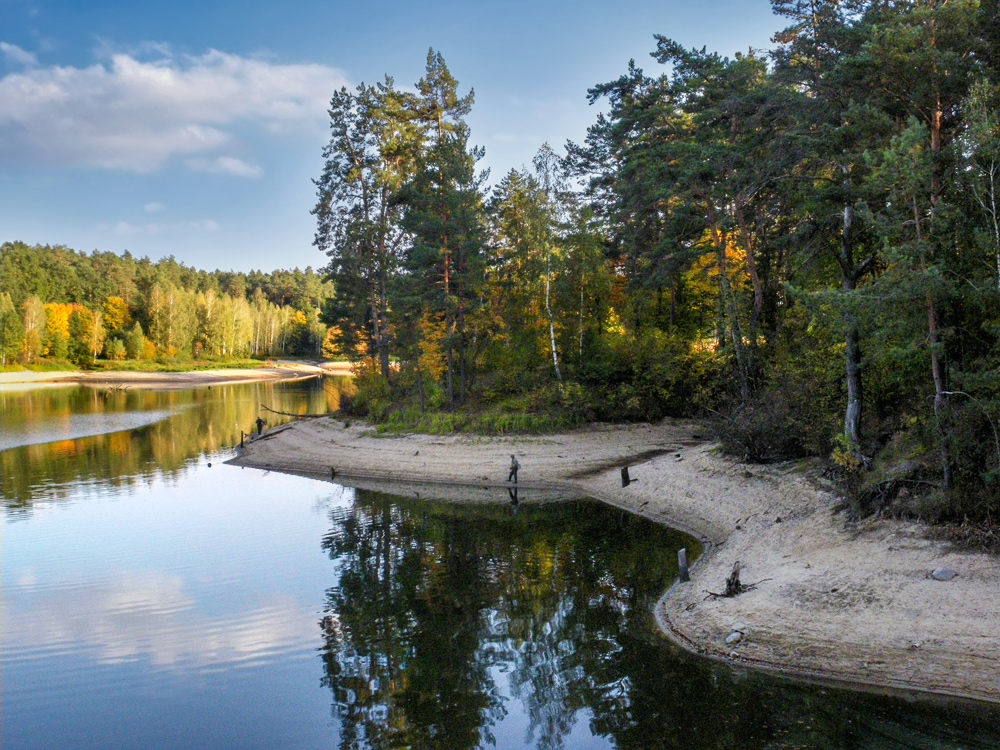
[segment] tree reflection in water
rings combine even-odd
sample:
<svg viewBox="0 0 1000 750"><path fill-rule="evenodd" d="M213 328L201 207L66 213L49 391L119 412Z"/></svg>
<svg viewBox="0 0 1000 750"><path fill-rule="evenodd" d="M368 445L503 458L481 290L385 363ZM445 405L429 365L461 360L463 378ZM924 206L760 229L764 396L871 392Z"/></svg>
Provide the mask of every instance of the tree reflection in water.
<svg viewBox="0 0 1000 750"><path fill-rule="evenodd" d="M82 386L35 389L0 393L0 435L49 435L48 442L24 439L36 443L0 450L0 491L6 512L13 516L30 514L34 503L65 500L86 485L96 494L109 488L126 491L156 476L176 477L194 459L239 445L242 431L249 433L265 407L298 415L337 411L342 379L326 378L296 383L249 383L166 391L120 388L102 389ZM60 433L67 423L82 417L91 425L105 425L105 433L62 439ZM151 414L163 416L136 429L128 422ZM271 427L291 419L287 415L266 413Z"/></svg>
<svg viewBox="0 0 1000 750"><path fill-rule="evenodd" d="M511 506L467 505L409 500L359 490L355 506L334 511L323 546L337 565L339 584L329 590L322 624L325 677L341 727L341 749L529 747L551 750L564 747L585 721L589 734L616 748L947 748L1000 746L996 711L980 707L942 706L806 686L761 675L741 675L682 653L657 636L650 613L653 601L676 576L676 550L693 542L678 533L595 502ZM513 713L523 714L516 738L500 724Z"/></svg>

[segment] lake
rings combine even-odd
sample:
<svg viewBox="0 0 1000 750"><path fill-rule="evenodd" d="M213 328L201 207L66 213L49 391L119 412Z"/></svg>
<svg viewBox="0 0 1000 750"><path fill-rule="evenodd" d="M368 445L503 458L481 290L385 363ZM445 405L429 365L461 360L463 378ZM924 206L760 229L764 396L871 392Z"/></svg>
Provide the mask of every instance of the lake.
<svg viewBox="0 0 1000 750"><path fill-rule="evenodd" d="M679 651L656 632L651 605L676 576L676 550L693 542L681 534L593 501L494 503L407 499L306 478L224 465L259 414L273 425L290 418L273 412L321 413L338 407L337 383L331 380L292 384L247 384L168 392L64 387L0 393L0 471L4 519L3 748L358 748L706 749L711 748L1000 748L1000 707L925 699L893 698L816 686L728 668Z"/></svg>

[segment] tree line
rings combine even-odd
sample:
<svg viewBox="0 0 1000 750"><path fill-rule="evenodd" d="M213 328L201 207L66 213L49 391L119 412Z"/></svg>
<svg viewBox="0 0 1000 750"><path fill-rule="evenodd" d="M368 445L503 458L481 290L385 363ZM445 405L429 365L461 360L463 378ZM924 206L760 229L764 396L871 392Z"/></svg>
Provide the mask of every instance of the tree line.
<svg viewBox="0 0 1000 750"><path fill-rule="evenodd" d="M105 252L81 253L64 247L30 246L21 242L7 242L0 246L0 353L3 365L53 359L91 366L100 359L123 360L231 359L285 355L320 355L328 328L319 320L321 308L332 293L332 285L313 269L269 272L200 271L186 266L171 257L157 261Z"/></svg>
<svg viewBox="0 0 1000 750"><path fill-rule="evenodd" d="M554 408L575 418L651 419L666 415L720 414L724 444L750 461L832 453L838 470L855 481L859 510L891 506L944 518L994 517L1000 501L1000 353L1000 14L996 0L774 0L771 7L789 25L774 36L772 48L726 57L657 36L653 56L664 68L650 75L632 61L621 78L590 89L590 100L607 104L582 143L567 143L565 155L543 146L530 168L509 171L489 190L465 118L474 103L433 49L415 92L397 89L392 79L335 93L330 108L331 134L318 187L316 246L328 254L336 292L324 309L338 350L360 365L358 407L381 419L473 404L532 411Z"/></svg>

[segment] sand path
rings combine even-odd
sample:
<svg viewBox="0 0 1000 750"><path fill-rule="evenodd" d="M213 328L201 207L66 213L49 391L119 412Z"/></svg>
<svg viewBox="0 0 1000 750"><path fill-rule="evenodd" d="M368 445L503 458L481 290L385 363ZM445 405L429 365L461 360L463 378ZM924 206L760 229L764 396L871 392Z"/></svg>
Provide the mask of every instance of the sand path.
<svg viewBox="0 0 1000 750"><path fill-rule="evenodd" d="M505 485L511 453L519 457L522 487L552 486L574 496L590 496L690 532L709 546L692 570L692 581L671 587L658 604L657 619L666 634L686 648L737 664L889 689L914 690L1000 703L1000 557L951 551L947 544L928 541L920 524L881 520L852 527L836 509L839 500L803 467L744 465L720 456L695 422L666 421L657 425L601 426L541 437L406 436L381 439L368 426L325 417L278 428L250 444L235 464L329 477L333 468L340 483L362 486L376 482L439 482L474 486ZM736 560L742 563L744 583L760 582L755 589L733 598L707 598L707 591L720 592ZM933 580L930 572L943 566L959 573L950 581ZM620 467L628 464L635 482L622 489ZM735 627L744 633L738 642L726 644Z"/></svg>

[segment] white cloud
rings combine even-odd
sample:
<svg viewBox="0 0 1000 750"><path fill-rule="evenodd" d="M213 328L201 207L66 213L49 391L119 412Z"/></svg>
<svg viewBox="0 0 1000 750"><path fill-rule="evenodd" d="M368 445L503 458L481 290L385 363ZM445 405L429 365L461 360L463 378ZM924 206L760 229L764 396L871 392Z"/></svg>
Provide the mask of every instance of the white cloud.
<svg viewBox="0 0 1000 750"><path fill-rule="evenodd" d="M32 53L12 44L4 42L0 42L0 53L13 63L28 67L33 67L38 64L37 57Z"/></svg>
<svg viewBox="0 0 1000 750"><path fill-rule="evenodd" d="M193 170L217 174L223 174L242 177L253 178L262 176L263 171L258 165L252 164L231 156L221 156L210 159L198 158L186 160L186 164Z"/></svg>
<svg viewBox="0 0 1000 750"><path fill-rule="evenodd" d="M140 235L149 231L152 225L146 225L146 227L138 226L126 221L120 221L109 227L103 224L101 228L110 228L115 235L126 237Z"/></svg>
<svg viewBox="0 0 1000 750"><path fill-rule="evenodd" d="M192 221L173 223L158 223L154 222L139 224L124 220L111 223L101 223L97 227L100 232L108 232L120 237L157 236L190 230L207 233L213 233L220 230L220 224L212 218Z"/></svg>
<svg viewBox="0 0 1000 750"><path fill-rule="evenodd" d="M166 206L159 202L148 202L144 207L145 213L158 213L162 212L166 210Z"/></svg>
<svg viewBox="0 0 1000 750"><path fill-rule="evenodd" d="M217 232L220 228L219 224L215 221L210 219L200 220L202 221L191 222L189 226L194 229L205 232Z"/></svg>
<svg viewBox="0 0 1000 750"><path fill-rule="evenodd" d="M166 48L155 48L161 59L149 62L121 52L89 67L37 67L0 77L0 161L63 166L93 166L147 173L161 167L173 157L187 157L192 168L245 177L259 176L261 168L226 152L236 144L233 129L251 124L270 137L322 122L332 92L347 82L341 72L318 64L278 64L212 50L200 56L174 57ZM9 44L1 49L7 55L29 54Z"/></svg>

